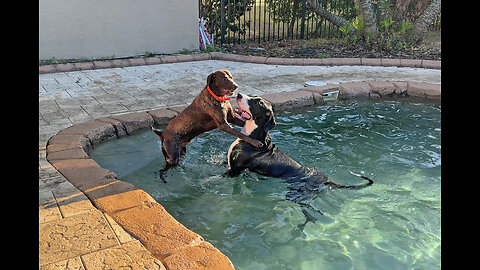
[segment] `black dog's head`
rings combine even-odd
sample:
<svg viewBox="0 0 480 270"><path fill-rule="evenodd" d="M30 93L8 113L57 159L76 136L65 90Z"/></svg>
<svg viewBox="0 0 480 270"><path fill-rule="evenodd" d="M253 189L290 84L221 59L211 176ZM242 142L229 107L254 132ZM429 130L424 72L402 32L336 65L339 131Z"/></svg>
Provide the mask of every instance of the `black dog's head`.
<svg viewBox="0 0 480 270"><path fill-rule="evenodd" d="M237 94L237 103L240 107L235 109L236 116L245 120L245 125L242 131L251 137L260 140L264 140L268 132L274 128L276 124L271 104L266 100L261 97L253 96L248 96L244 94Z"/></svg>

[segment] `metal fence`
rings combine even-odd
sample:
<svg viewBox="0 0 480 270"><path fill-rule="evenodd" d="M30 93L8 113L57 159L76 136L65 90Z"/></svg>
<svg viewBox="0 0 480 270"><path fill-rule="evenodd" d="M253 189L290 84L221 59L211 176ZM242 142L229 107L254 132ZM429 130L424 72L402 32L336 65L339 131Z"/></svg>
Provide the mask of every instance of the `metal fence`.
<svg viewBox="0 0 480 270"><path fill-rule="evenodd" d="M306 0L199 0L199 16L204 18L207 22L206 27L208 32L212 34L215 43L228 44L238 44L248 42L262 42L287 39L335 38L342 38L343 34L339 29L329 22L322 18L306 7ZM342 17L350 21L354 19L356 15L354 4L354 0L320 0L319 2L322 7L329 12ZM437 31L440 27L439 18L433 26Z"/></svg>
<svg viewBox="0 0 480 270"><path fill-rule="evenodd" d="M203 17L207 22L206 26L209 32L213 34L216 43L223 43L233 44L247 42L245 41L261 42L286 39L307 39L319 37L327 38L336 37L341 37L341 32L327 21L319 17L314 13L306 9L306 0L200 0L200 17ZM324 8L333 13L348 18L353 18L355 15L353 0L322 0L321 2Z"/></svg>

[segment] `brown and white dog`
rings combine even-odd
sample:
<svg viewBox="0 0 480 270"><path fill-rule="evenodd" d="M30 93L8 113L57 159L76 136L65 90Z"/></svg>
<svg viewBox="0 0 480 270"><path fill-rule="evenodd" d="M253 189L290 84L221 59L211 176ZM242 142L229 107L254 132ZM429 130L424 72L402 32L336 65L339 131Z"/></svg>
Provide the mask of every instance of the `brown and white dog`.
<svg viewBox="0 0 480 270"><path fill-rule="evenodd" d="M161 179L165 182L164 173L169 169L179 164L181 158L186 152L186 146L194 138L203 133L217 128L239 138L249 143L255 147L263 147L261 142L246 135L234 129L229 123L243 127L245 121L234 116L234 112L226 95L231 96L238 87L231 74L228 70L219 70L208 75L207 80L207 84L193 102L173 119L169 123L163 131L152 127L151 128L160 138L162 142L162 150L166 163L165 168L159 171Z"/></svg>

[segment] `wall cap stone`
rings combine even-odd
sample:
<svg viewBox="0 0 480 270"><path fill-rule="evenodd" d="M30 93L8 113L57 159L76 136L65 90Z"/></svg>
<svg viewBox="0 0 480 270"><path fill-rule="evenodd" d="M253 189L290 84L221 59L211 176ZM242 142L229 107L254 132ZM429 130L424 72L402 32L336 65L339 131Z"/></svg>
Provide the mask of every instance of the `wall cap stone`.
<svg viewBox="0 0 480 270"><path fill-rule="evenodd" d="M143 57L108 60L96 60L84 62L45 65L39 66L39 74L75 71L79 70L96 69L158 64L183 62L192 61L219 60L239 62L276 65L323 66L346 65L377 66L411 67L433 69L441 69L441 61L435 60L410 59L392 58L287 58L275 57L251 56L217 52L204 53L165 55L142 58Z"/></svg>

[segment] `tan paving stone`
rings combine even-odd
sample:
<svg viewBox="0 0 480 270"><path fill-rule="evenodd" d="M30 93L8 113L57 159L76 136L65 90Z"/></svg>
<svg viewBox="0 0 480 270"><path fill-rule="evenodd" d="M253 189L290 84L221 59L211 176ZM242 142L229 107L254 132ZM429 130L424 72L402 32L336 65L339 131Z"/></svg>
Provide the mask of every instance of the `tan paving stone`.
<svg viewBox="0 0 480 270"><path fill-rule="evenodd" d="M148 57L150 58L145 58L145 60L148 65L161 64L162 62L161 58L157 57Z"/></svg>
<svg viewBox="0 0 480 270"><path fill-rule="evenodd" d="M145 65L148 63L144 60L146 59L140 58L133 58L129 59L131 65L134 66L138 66Z"/></svg>
<svg viewBox="0 0 480 270"><path fill-rule="evenodd" d="M274 111L289 109L312 105L314 104L314 101L312 93L307 91L297 90L298 91L282 92L263 95L263 97L271 103L273 107Z"/></svg>
<svg viewBox="0 0 480 270"><path fill-rule="evenodd" d="M76 124L59 132L59 135L76 135L78 134L83 135L90 139L93 144L102 142L116 136L115 130L112 124L94 120L90 120L92 121L87 121L82 123Z"/></svg>
<svg viewBox="0 0 480 270"><path fill-rule="evenodd" d="M421 60L422 62L421 67L426 68L437 69L441 69L441 61L429 60Z"/></svg>
<svg viewBox="0 0 480 270"><path fill-rule="evenodd" d="M212 59L212 55L211 54L213 53L203 53L199 54L193 54L193 57L195 61L206 60L210 60Z"/></svg>
<svg viewBox="0 0 480 270"><path fill-rule="evenodd" d="M82 256L82 259L87 269L120 269L143 270L151 270L158 269L167 270L158 259L157 259L137 241L133 241L113 248L109 248Z"/></svg>
<svg viewBox="0 0 480 270"><path fill-rule="evenodd" d="M118 245L115 235L103 215L100 211L92 211L87 213L75 215L61 220L39 224L39 266L47 264L61 261L110 247Z"/></svg>
<svg viewBox="0 0 480 270"><path fill-rule="evenodd" d="M232 54L228 53L216 53L212 55L214 55L215 59L226 61L234 61L239 58L239 55Z"/></svg>
<svg viewBox="0 0 480 270"><path fill-rule="evenodd" d="M234 269L233 265L227 256L226 256L208 242L202 242L201 244L194 246L188 247L179 251L164 259L164 263L165 263L169 270L180 270L184 269L195 270L223 270Z"/></svg>
<svg viewBox="0 0 480 270"><path fill-rule="evenodd" d="M124 244L133 241L137 240L123 229L122 226L121 226L112 219L108 214L104 213L105 218L106 218L115 234L118 240L121 244Z"/></svg>
<svg viewBox="0 0 480 270"><path fill-rule="evenodd" d="M407 87L407 89L408 95L413 96L423 97L434 98L440 98L441 96L441 85L439 84L435 84L420 82L408 82Z"/></svg>
<svg viewBox="0 0 480 270"><path fill-rule="evenodd" d="M149 125L153 125L154 121L151 115L145 112L141 112L137 113L132 113L121 115L114 116L110 117L122 123L126 129L126 133L130 134L136 130L149 127Z"/></svg>
<svg viewBox="0 0 480 270"><path fill-rule="evenodd" d="M304 65L304 59L302 58L285 58L283 62L283 65L300 65L300 66Z"/></svg>
<svg viewBox="0 0 480 270"><path fill-rule="evenodd" d="M70 144L50 144L46 147L48 150L49 154L60 151L70 150L78 148L83 149L80 145ZM46 158L46 154L45 152L45 156Z"/></svg>
<svg viewBox="0 0 480 270"><path fill-rule="evenodd" d="M94 69L94 66L92 62L83 62L79 63L73 63L73 65L74 65L76 69L81 70L87 70Z"/></svg>
<svg viewBox="0 0 480 270"><path fill-rule="evenodd" d="M75 147L70 149L67 149L53 152L51 151L48 152L48 160L67 159L84 159L89 158L89 157L82 147L78 146Z"/></svg>
<svg viewBox="0 0 480 270"><path fill-rule="evenodd" d="M171 110L178 113L180 113L189 105L181 105L177 106L174 106L168 107L168 110Z"/></svg>
<svg viewBox="0 0 480 270"><path fill-rule="evenodd" d="M130 61L127 59L115 59L113 60L112 61L113 67L125 67L130 66Z"/></svg>
<svg viewBox="0 0 480 270"><path fill-rule="evenodd" d="M382 66L392 66L396 67L400 66L400 59L394 59L382 58L381 61Z"/></svg>
<svg viewBox="0 0 480 270"><path fill-rule="evenodd" d="M39 223L43 223L56 220L62 219L62 216L58 206L56 203L53 193L49 190L41 189L39 191Z"/></svg>
<svg viewBox="0 0 480 270"><path fill-rule="evenodd" d="M160 57L163 63L177 63L178 61L175 55L165 55L167 56L162 56Z"/></svg>
<svg viewBox="0 0 480 270"><path fill-rule="evenodd" d="M106 213L117 212L122 210L131 208L136 206L152 204L153 203L157 203L149 194L142 190L137 188L131 184L123 181L118 180L118 181L96 188L91 191L87 191L87 195L93 202L98 209Z"/></svg>
<svg viewBox="0 0 480 270"><path fill-rule="evenodd" d="M328 85L320 86L307 86L303 88L300 89L303 91L307 91L314 92L320 94L324 94L322 93L334 90L338 90L339 85L337 84L326 84Z"/></svg>
<svg viewBox="0 0 480 270"><path fill-rule="evenodd" d="M325 65L331 66L342 65L342 60L339 58L323 58L322 60L322 64Z"/></svg>
<svg viewBox="0 0 480 270"><path fill-rule="evenodd" d="M95 69L112 68L114 66L112 61L110 60L96 60L98 61L93 61L93 64Z"/></svg>
<svg viewBox="0 0 480 270"><path fill-rule="evenodd" d="M310 58L308 59L304 59L304 65L322 65L322 59L320 58Z"/></svg>
<svg viewBox="0 0 480 270"><path fill-rule="evenodd" d="M400 66L407 67L421 67L422 63L422 60L418 59L400 59Z"/></svg>
<svg viewBox="0 0 480 270"><path fill-rule="evenodd" d="M72 63L64 63L60 64L56 64L56 68L57 72L65 72L78 70L78 68Z"/></svg>
<svg viewBox="0 0 480 270"><path fill-rule="evenodd" d="M249 56L248 59L249 57L248 61L249 63L253 63L264 64L267 58L268 57L258 56Z"/></svg>
<svg viewBox="0 0 480 270"><path fill-rule="evenodd" d="M56 160L50 161L54 167L66 177L73 185L82 190L86 190L90 188L95 187L99 185L101 179L112 179L111 182L113 182L116 175L110 171L99 166L94 160L90 159L71 159L67 160Z"/></svg>
<svg viewBox="0 0 480 270"><path fill-rule="evenodd" d="M342 65L352 65L350 66L357 65L361 65L361 61L360 58L340 58Z"/></svg>
<svg viewBox="0 0 480 270"><path fill-rule="evenodd" d="M121 211L112 213L110 216L128 232L143 243L147 249L151 251L157 257L162 258L166 257L179 250L203 242L203 238L199 235L189 230L171 216L159 203L155 204L142 205Z"/></svg>
<svg viewBox="0 0 480 270"><path fill-rule="evenodd" d="M194 59L193 55L188 55L188 54L186 55L176 55L176 60L179 62L186 62L193 61Z"/></svg>
<svg viewBox="0 0 480 270"><path fill-rule="evenodd" d="M39 267L39 270L85 270L85 269L82 262L81 261L80 257L76 257L76 258L69 259L62 261L42 266Z"/></svg>
<svg viewBox="0 0 480 270"><path fill-rule="evenodd" d="M358 98L368 98L370 93L371 89L370 85L364 82L351 82L349 83L343 83L339 85L339 98L345 99Z"/></svg>
<svg viewBox="0 0 480 270"><path fill-rule="evenodd" d="M125 128L120 121L111 118L103 117L105 118L100 118L95 120L100 121L112 124L114 127L116 131L116 135L120 138L121 137L127 136L127 134Z"/></svg>
<svg viewBox="0 0 480 270"><path fill-rule="evenodd" d="M148 112L153 118L156 124L168 124L170 120L177 116L178 113L174 111L166 109L159 109L155 110L148 111Z"/></svg>
<svg viewBox="0 0 480 270"><path fill-rule="evenodd" d="M54 187L52 191L54 195L63 217L69 217L78 214L94 210L96 209L92 204L88 198L79 190L73 186L70 182L66 181L61 183Z"/></svg>
<svg viewBox="0 0 480 270"><path fill-rule="evenodd" d="M265 60L265 64L274 65L283 65L285 58L273 57L269 57Z"/></svg>
<svg viewBox="0 0 480 270"><path fill-rule="evenodd" d="M40 66L39 69L39 74L52 73L57 71L56 66L54 65L43 65L45 66Z"/></svg>
<svg viewBox="0 0 480 270"><path fill-rule="evenodd" d="M396 89L394 84L390 82L385 82L369 81L364 82L368 84L369 84L372 92L377 93L382 96L385 96L394 94Z"/></svg>
<svg viewBox="0 0 480 270"><path fill-rule="evenodd" d="M381 59L375 58L360 58L361 60L361 64L365 66L381 66Z"/></svg>
<svg viewBox="0 0 480 270"><path fill-rule="evenodd" d="M406 92L407 91L407 87L408 83L405 81L394 81L392 82L395 87L395 93L398 95L400 95Z"/></svg>
<svg viewBox="0 0 480 270"><path fill-rule="evenodd" d="M88 138L81 134L57 134L49 139L47 148L47 152L48 152L50 145L59 144L65 144L75 146L79 146L83 148L88 152L91 149L93 149L90 141Z"/></svg>

